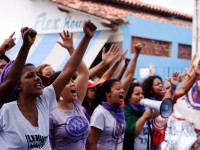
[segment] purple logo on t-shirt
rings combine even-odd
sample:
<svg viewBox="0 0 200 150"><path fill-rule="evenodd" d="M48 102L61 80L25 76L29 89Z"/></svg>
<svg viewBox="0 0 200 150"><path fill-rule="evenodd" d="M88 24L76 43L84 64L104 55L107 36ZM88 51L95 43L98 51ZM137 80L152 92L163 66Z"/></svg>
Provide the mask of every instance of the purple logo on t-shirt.
<svg viewBox="0 0 200 150"><path fill-rule="evenodd" d="M88 122L84 117L80 116L71 116L73 117L69 117L66 122L66 132L70 134L70 135L75 137L80 136L88 132L89 124Z"/></svg>
<svg viewBox="0 0 200 150"><path fill-rule="evenodd" d="M200 110L200 77L199 77L196 82L195 82L193 86L186 96L187 103L188 101L189 103L194 109L199 110Z"/></svg>

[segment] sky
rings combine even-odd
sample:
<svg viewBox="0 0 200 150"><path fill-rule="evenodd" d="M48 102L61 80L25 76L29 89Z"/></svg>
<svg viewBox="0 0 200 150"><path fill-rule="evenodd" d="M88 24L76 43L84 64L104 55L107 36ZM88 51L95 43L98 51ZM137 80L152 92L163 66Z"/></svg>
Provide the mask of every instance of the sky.
<svg viewBox="0 0 200 150"><path fill-rule="evenodd" d="M178 11L189 14L191 14L192 16L193 12L193 1L195 0L140 0L146 3L148 3L161 6L164 7L170 8L170 9Z"/></svg>

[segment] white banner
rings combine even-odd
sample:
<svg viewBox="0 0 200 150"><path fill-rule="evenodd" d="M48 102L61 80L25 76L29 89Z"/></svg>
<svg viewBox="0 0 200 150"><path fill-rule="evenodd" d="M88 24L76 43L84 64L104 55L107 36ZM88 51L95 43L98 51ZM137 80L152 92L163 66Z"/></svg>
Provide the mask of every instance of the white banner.
<svg viewBox="0 0 200 150"><path fill-rule="evenodd" d="M192 124L184 120L180 120L176 118L172 115L168 118L167 128L166 130L165 141L162 143L161 148L163 150L189 150L195 142L197 139L197 135Z"/></svg>

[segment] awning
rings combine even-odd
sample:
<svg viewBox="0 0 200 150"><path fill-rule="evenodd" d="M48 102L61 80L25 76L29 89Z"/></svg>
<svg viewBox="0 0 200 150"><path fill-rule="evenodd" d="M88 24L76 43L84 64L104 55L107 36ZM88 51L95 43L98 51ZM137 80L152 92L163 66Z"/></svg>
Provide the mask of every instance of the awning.
<svg viewBox="0 0 200 150"><path fill-rule="evenodd" d="M58 70L62 70L66 62L69 58L69 54L67 50L63 48L58 44L55 42L61 40L59 34L57 33L55 34L49 34L37 35L36 41L35 42L33 46L32 46L27 59L27 62L30 63L34 64L36 67L40 65L41 64L47 63L51 65L56 71ZM113 31L97 31L94 36L90 42L86 51L83 59L86 64L89 68L91 64L92 64L99 52L107 41L110 36L112 32ZM16 45L12 50L7 53L8 56L11 60L16 58L16 56L21 46L22 42L21 36L16 44ZM75 49L84 35L84 33L82 32L77 32L79 33L74 33L73 37L74 45Z"/></svg>

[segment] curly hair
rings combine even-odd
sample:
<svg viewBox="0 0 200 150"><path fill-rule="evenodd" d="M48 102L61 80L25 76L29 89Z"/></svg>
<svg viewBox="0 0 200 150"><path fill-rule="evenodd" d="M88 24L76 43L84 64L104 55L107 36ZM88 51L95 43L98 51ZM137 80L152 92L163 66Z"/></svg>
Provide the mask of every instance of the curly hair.
<svg viewBox="0 0 200 150"><path fill-rule="evenodd" d="M161 77L157 75L152 75L154 76L150 76L143 81L142 86L144 97L147 98L153 97L153 83L155 79L160 79L161 81L162 82L163 82Z"/></svg>

